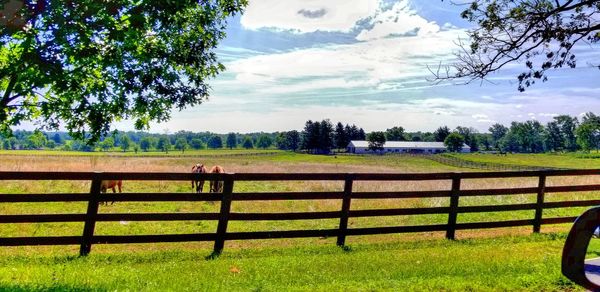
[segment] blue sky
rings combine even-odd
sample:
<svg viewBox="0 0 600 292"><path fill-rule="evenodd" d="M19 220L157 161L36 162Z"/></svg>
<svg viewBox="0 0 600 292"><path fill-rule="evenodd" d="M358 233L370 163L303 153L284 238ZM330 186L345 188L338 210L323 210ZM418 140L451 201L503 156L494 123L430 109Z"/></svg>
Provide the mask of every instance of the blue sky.
<svg viewBox="0 0 600 292"><path fill-rule="evenodd" d="M402 0L251 0L245 13L230 20L226 37L217 52L227 69L210 83L213 89L210 99L201 105L174 113L170 122L152 125L151 132L199 131L228 132L282 131L302 128L306 120L330 119L334 122L354 123L368 131L381 130L399 125L410 131L431 131L444 124L452 128L459 125L473 127L483 132L492 124L535 119L545 123L558 114L578 115L587 111L600 112L600 70L589 65L590 60L600 60L600 47L587 44L576 46L579 68L551 71L549 81L535 86L522 93L517 92L516 75L524 68L524 64L514 64L490 77L491 82L462 85L447 83L435 84L426 80L433 77L426 67L452 62L459 38L463 37L470 24L458 17L462 8L437 0L416 1ZM116 126L123 130L127 123Z"/></svg>

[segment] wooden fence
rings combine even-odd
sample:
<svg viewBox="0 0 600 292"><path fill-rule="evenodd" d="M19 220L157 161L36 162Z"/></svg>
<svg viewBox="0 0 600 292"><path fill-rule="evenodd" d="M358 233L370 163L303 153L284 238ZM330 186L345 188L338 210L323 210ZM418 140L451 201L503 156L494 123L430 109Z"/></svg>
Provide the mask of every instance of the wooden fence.
<svg viewBox="0 0 600 292"><path fill-rule="evenodd" d="M337 244L343 246L347 236L360 235L418 232L445 231L447 239L454 239L456 230L492 228L532 225L534 232L539 232L542 224L572 223L576 217L543 218L543 209L600 205L600 199L572 201L544 202L545 194L555 192L600 191L600 184L557 186L546 186L546 178L557 176L600 176L600 169L594 170L561 170L509 172L423 173L381 173L377 174L359 173L249 173L223 174L157 173L41 172L0 172L0 183L10 180L91 180L91 189L89 193L19 194L0 194L0 203L47 202L88 202L87 212L83 214L0 215L0 224L54 222L85 222L82 236L22 237L0 237L0 246L41 245L80 245L80 255L88 255L93 244L149 243L158 242L214 241L214 254L221 254L226 240L313 237L337 237ZM129 235L94 235L96 221L143 221L218 220L216 233ZM174 193L148 193L100 194L101 181L113 179L156 181L189 181L200 178L207 180L224 180L223 193L215 194ZM220 201L220 213L138 213L106 214L98 213L100 201ZM277 213L230 213L232 201L319 200L342 200L342 206L340 211ZM234 192L234 184L239 181L344 181L344 187L342 191L324 192L264 192L260 193ZM332 229L241 232L227 232L228 221L275 220L302 220L306 219L339 219L339 227ZM448 214L447 224L358 228L348 228L348 219L352 217L364 217L410 215ZM422 191L353 192L353 181L426 181L430 180L448 180L452 182L449 190ZM361 210L351 210L352 200L373 199L435 198L444 197L449 199L449 207L404 208ZM533 219L489 222L457 223L457 215L463 213L508 211L535 210L535 215ZM461 189L461 182L466 180L500 178L538 178L538 186L532 187L483 189ZM512 195L518 194L537 194L536 203L475 206L460 206L460 197Z"/></svg>
<svg viewBox="0 0 600 292"><path fill-rule="evenodd" d="M438 162L447 165L462 168L467 168L484 170L507 171L524 171L547 170L556 170L560 168L553 167L531 166L499 163L489 162L484 162L472 161L458 157L448 154L442 153L444 154L422 155L423 159L424 158Z"/></svg>

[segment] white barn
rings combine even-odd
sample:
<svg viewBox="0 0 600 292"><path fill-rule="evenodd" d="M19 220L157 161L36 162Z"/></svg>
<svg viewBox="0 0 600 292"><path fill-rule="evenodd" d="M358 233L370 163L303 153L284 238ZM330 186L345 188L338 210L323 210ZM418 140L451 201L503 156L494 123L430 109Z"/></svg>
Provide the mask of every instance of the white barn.
<svg viewBox="0 0 600 292"><path fill-rule="evenodd" d="M446 152L447 149L443 142L428 142L406 141L387 141L384 145L384 150L377 153L402 153L425 154L432 154ZM354 153L359 154L372 153L374 152L368 149L368 141L360 140L362 141L352 141L347 145L347 153ZM470 153L470 148L468 145L464 144L460 152L463 153Z"/></svg>

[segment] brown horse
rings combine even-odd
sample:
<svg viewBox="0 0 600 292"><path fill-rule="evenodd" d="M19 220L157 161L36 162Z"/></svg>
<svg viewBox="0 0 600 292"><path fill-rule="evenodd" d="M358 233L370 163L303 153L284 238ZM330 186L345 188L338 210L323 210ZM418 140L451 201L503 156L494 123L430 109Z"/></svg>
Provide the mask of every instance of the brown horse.
<svg viewBox="0 0 600 292"><path fill-rule="evenodd" d="M122 193L122 180L103 180L101 183L100 193L106 193L108 189L112 189L113 193L116 193L116 189L114 188L118 187L119 194L120 193ZM112 200L111 205L115 203ZM107 205L107 202L103 202L106 203Z"/></svg>
<svg viewBox="0 0 600 292"><path fill-rule="evenodd" d="M194 179L193 181L192 179L192 189L196 188L195 189L196 193L200 193L203 191L203 187L206 181L202 180L198 180ZM198 173L202 174L207 173L206 167L202 164L198 163L192 167L192 173Z"/></svg>
<svg viewBox="0 0 600 292"><path fill-rule="evenodd" d="M213 193L222 193L223 191L223 181L212 181L211 179L210 184L210 192ZM220 165L216 165L211 168L210 173L223 173L225 172L223 168L224 167L218 166Z"/></svg>

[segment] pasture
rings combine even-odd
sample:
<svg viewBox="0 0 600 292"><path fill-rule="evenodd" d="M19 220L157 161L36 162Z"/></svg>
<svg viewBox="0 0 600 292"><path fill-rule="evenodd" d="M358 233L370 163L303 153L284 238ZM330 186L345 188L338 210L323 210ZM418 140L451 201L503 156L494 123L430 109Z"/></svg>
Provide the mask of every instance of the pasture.
<svg viewBox="0 0 600 292"><path fill-rule="evenodd" d="M42 247L13 247L0 249L4 268L0 268L0 288L29 290L66 289L92 289L96 290L131 289L163 290L170 287L175 290L221 289L248 290L284 290L398 289L406 286L412 289L503 289L558 290L574 288L560 276L559 261L564 235L570 224L542 226L543 235L530 235L531 227L494 229L479 231L458 231L456 243L443 240L444 232L349 237L346 241L352 251L334 248L335 238L282 239L273 240L227 241L225 253L216 261L202 260L210 253L211 243L172 243L116 245L94 245L93 252L88 258L75 258L79 246ZM218 154L194 157L166 156L143 157L112 155L21 155L12 153L0 156L0 170L17 171L111 171L142 172L190 172L193 164L200 162L208 166L219 164L228 172L437 172L470 171L446 166L420 157L402 156L318 156L280 152L263 155L229 155L224 151ZM213 232L217 226L215 221L155 222L121 222L98 222L95 233L103 235ZM204 202L125 202L100 207L100 213L173 212L218 212L219 204ZM317 200L319 201L233 202L232 212L295 212L338 211L341 206L340 200ZM0 224L0 237L24 236L81 235L82 223ZM235 192L296 191L323 191L344 189L340 182L239 182L234 185ZM338 220L317 220L230 222L228 231L271 231L291 229L315 229L336 228ZM75 192L89 192L90 182L69 181L50 182L12 181L0 186L0 193ZM447 214L351 218L348 226L359 227L435 224L446 222ZM85 213L86 203L16 203L0 205L0 214L24 214ZM448 206L448 198L418 198L398 200L363 200L351 203L354 210ZM423 182L361 182L354 186L359 191L447 190L451 185L445 181ZM192 192L191 182L123 181L124 192ZM535 203L535 194L461 198L461 206L502 204ZM533 210L502 212L461 214L457 222L533 219ZM463 188L535 187L537 179L492 179L469 181ZM591 176L583 178L548 177L547 185L600 184L600 178ZM566 194L547 194L547 201L598 199L598 191ZM544 210L544 217L575 216L587 208L577 208ZM184 280L174 283L171 275L180 275Z"/></svg>
<svg viewBox="0 0 600 292"><path fill-rule="evenodd" d="M528 166L564 168L581 168L596 169L600 168L600 152L594 152L592 153L573 153L555 154L551 153L531 154L509 154L505 155L473 153L471 154L452 154L452 156L466 160L477 162Z"/></svg>

